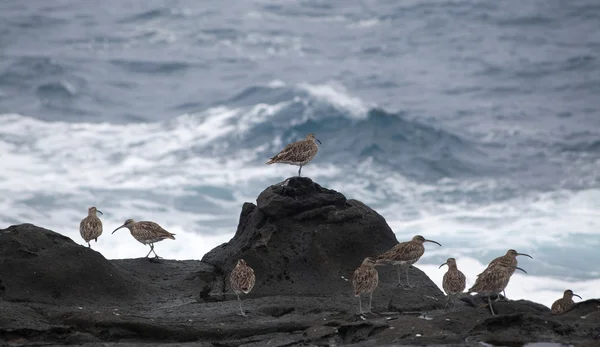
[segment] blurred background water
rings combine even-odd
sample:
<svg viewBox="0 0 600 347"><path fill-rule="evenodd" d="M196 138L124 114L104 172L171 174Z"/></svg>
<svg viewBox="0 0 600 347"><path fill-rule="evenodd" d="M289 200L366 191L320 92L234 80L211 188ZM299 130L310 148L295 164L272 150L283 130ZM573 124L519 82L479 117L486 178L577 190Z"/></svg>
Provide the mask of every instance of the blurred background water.
<svg viewBox="0 0 600 347"><path fill-rule="evenodd" d="M430 244L418 265L439 284L445 269L436 269L448 256L456 257L470 284L490 260L512 248L533 256L518 263L530 274L515 273L507 289L508 298L527 298L549 305L569 287L585 299L599 296L600 282L600 79L600 3L594 0L456 1L313 0L200 2L191 0L81 1L5 0L0 3L0 228L27 221L60 232L82 244L78 226L92 204L104 212L104 233L93 247L109 258L143 257L148 250L125 232L109 234L126 219L154 220L178 236L156 245L158 253L165 258L200 259L204 253L233 236L243 201L253 201L264 188L295 174L298 168L285 165L265 166L264 162L289 142L298 140L313 131L323 143L317 156L302 172L317 182L368 204L384 216L401 242L418 233L442 243L443 248Z"/></svg>

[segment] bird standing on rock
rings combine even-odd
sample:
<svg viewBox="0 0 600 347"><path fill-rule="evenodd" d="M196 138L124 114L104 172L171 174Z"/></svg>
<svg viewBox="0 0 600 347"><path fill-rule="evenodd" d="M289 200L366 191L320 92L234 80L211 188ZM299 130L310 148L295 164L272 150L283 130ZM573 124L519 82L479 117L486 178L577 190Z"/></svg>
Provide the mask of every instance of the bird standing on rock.
<svg viewBox="0 0 600 347"><path fill-rule="evenodd" d="M426 242L431 242L442 246L441 244L435 241L426 239L420 235L415 235L411 241L403 242L396 245L391 249L377 257L377 263L382 264L391 264L397 266L398 280L398 286L401 286L400 271L401 266L405 269L406 275L407 286L412 287L409 282L408 274L408 270L411 265L417 262L424 253L425 249L423 243Z"/></svg>
<svg viewBox="0 0 600 347"><path fill-rule="evenodd" d="M492 296L496 296L503 291L509 282L512 273L516 268L526 273L522 268L509 266L502 262L497 263L499 264L484 270L481 274L478 275L475 283L468 291L469 294L474 292L487 297L490 310L493 316L495 314L490 297Z"/></svg>
<svg viewBox="0 0 600 347"><path fill-rule="evenodd" d="M253 269L247 265L244 259L239 259L237 263L235 268L231 271L229 279L230 281L230 285L232 289L236 295L239 302L240 308L240 316L246 316L245 312L243 311L242 304L239 294L243 293L248 294L253 288L255 284L255 274Z"/></svg>
<svg viewBox="0 0 600 347"><path fill-rule="evenodd" d="M102 234L103 228L101 220L98 218L96 213L99 213L103 215L104 214L95 207L89 207L88 212L88 216L82 219L80 223L80 234L84 241L88 243L88 248L91 248L90 241L93 239L96 243L98 237Z"/></svg>
<svg viewBox="0 0 600 347"><path fill-rule="evenodd" d="M555 315L559 315L564 313L572 309L575 304L572 299L574 295L582 299L579 295L573 293L573 290L568 289L563 292L563 298L557 300L552 304L551 309L551 313Z"/></svg>
<svg viewBox="0 0 600 347"><path fill-rule="evenodd" d="M448 271L444 274L443 279L442 286L447 295L447 302L446 307L448 307L451 300L456 296L463 292L466 286L466 278L464 274L459 270L458 270L455 258L448 258L446 262L440 265L439 268L445 265L449 266L448 267Z"/></svg>
<svg viewBox="0 0 600 347"><path fill-rule="evenodd" d="M530 255L522 253L518 253L515 249L509 249L504 256L497 257L490 262L486 270L495 266L501 263L509 269L509 275L511 276L515 271L518 264L516 257L519 256L526 256L533 259ZM503 295L505 299L506 297L505 292L503 289Z"/></svg>
<svg viewBox="0 0 600 347"><path fill-rule="evenodd" d="M275 163L281 163L299 166L298 176L300 177L302 167L310 162L316 155L318 151L318 147L316 143L322 144L315 136L313 133L309 133L304 140L299 141L288 144L284 149L274 156L265 164L269 165Z"/></svg>
<svg viewBox="0 0 600 347"><path fill-rule="evenodd" d="M149 221L143 221L137 222L132 219L127 219L124 224L113 231L112 235L118 230L124 227L128 228L131 234L136 240L145 245L149 244L151 248L149 253L146 255L146 259L153 251L156 259L160 258L154 250L154 243L167 239L175 240L175 234L168 232L155 222Z"/></svg>
<svg viewBox="0 0 600 347"><path fill-rule="evenodd" d="M355 296L359 298L359 310L360 314L363 314L361 298L361 294L369 294L369 304L367 312L372 314L371 308L372 294L378 285L378 272L374 267L381 264L377 264L375 259L371 257L366 257L361 264L353 273L353 284Z"/></svg>

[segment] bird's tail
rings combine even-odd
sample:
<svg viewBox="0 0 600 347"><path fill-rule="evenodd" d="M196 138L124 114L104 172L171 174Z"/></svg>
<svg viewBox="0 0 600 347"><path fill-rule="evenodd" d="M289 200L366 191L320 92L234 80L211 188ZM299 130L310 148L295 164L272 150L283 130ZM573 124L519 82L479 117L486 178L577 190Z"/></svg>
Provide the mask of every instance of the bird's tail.
<svg viewBox="0 0 600 347"><path fill-rule="evenodd" d="M173 237L177 234L171 234L167 237L170 239L175 240L175 237Z"/></svg>
<svg viewBox="0 0 600 347"><path fill-rule="evenodd" d="M274 159L276 158L274 157L272 158L264 164L269 165L275 163Z"/></svg>

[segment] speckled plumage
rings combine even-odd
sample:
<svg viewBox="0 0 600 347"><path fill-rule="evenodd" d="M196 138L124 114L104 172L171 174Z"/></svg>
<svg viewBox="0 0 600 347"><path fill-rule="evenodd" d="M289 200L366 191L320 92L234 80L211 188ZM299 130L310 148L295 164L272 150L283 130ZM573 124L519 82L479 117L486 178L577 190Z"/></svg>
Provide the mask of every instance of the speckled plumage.
<svg viewBox="0 0 600 347"><path fill-rule="evenodd" d="M247 265L244 259L239 259L237 263L235 268L231 272L229 278L231 288L236 295L239 302L240 308L240 315L244 316L246 315L243 310L241 300L239 296L240 293L248 294L253 288L255 284L255 274L253 269Z"/></svg>
<svg viewBox="0 0 600 347"><path fill-rule="evenodd" d="M150 245L150 252L146 255L146 259L153 251L157 259L159 257L154 250L154 243L167 239L175 240L175 234L169 232L156 223L151 221L143 221L137 222L132 219L127 219L124 224L113 231L113 233L124 227L129 229L132 236L139 242L146 245Z"/></svg>
<svg viewBox="0 0 600 347"><path fill-rule="evenodd" d="M400 267L404 268L406 273L407 286L410 286L408 278L408 268L413 264L417 262L424 253L425 249L423 243L426 242L430 242L435 243L441 246L438 242L426 239L420 235L415 235L411 241L401 242L386 252L377 257L377 263L382 264L389 264L399 266L397 267L398 273L398 285L401 285L400 274Z"/></svg>
<svg viewBox="0 0 600 347"><path fill-rule="evenodd" d="M477 293L483 296L488 296L488 302L492 315L495 315L490 298L492 296L496 296L505 289L508 284L511 277L511 270L518 269L526 273L526 271L518 267L507 266L502 262L500 262L494 266L484 270L481 274L478 275L475 283L468 291L468 293Z"/></svg>
<svg viewBox="0 0 600 347"><path fill-rule="evenodd" d="M444 291L447 295L448 301L446 305L447 306L453 298L463 292L466 286L466 278L464 274L459 270L458 270L455 258L448 258L446 263L440 265L440 269L444 265L448 265L448 271L444 274L443 279L442 286Z"/></svg>
<svg viewBox="0 0 600 347"><path fill-rule="evenodd" d="M316 155L318 151L318 147L316 142L322 143L315 137L313 133L307 135L304 140L299 141L288 144L284 149L274 156L265 164L269 165L275 163L289 164L299 166L298 176L301 176L301 168L312 160Z"/></svg>
<svg viewBox="0 0 600 347"><path fill-rule="evenodd" d="M533 259L530 255L522 253L518 253L515 249L511 249L506 252L506 254L496 258L491 261L487 266L486 270L499 264L503 265L509 269L509 274L511 277L514 273L518 264L516 257L521 255L526 256ZM504 297L506 296L503 289Z"/></svg>
<svg viewBox="0 0 600 347"><path fill-rule="evenodd" d="M367 312L371 313L372 294L378 285L378 281L379 279L377 270L375 269L376 261L373 257L368 257L363 260L361 265L354 271L352 284L354 289L354 295L359 298L359 310L361 315L363 313L362 309L361 294L369 294L369 304Z"/></svg>
<svg viewBox="0 0 600 347"><path fill-rule="evenodd" d="M555 315L559 315L564 313L572 309L575 303L572 299L574 295L582 299L579 295L573 293L570 289L564 291L563 298L557 300L552 304L551 309L551 313Z"/></svg>
<svg viewBox="0 0 600 347"><path fill-rule="evenodd" d="M101 220L97 217L97 213L104 214L95 207L89 207L88 212L88 216L82 219L80 223L80 234L86 243L88 243L88 247L91 248L90 241L94 239L97 243L97 238L102 234L103 228Z"/></svg>

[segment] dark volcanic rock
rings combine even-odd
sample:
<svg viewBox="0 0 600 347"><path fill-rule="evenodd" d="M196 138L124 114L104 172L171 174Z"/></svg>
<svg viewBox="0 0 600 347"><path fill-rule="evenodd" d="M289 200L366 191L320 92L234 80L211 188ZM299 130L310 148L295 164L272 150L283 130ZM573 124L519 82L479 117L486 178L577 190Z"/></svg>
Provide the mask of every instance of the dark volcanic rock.
<svg viewBox="0 0 600 347"><path fill-rule="evenodd" d="M231 241L214 249L203 257L202 261L213 265L225 275L225 285L228 286L227 276L239 258L243 258L255 270L257 278L254 295L351 295L351 281L353 272L367 256L375 256L393 247L398 241L382 216L359 201L346 199L341 193L324 188L306 177L293 177L280 184L271 186L260 194L255 205L248 203L244 204L236 234ZM400 294L407 303L406 296L411 294L398 289L396 270L390 266L379 268L381 285L377 297L380 302L385 302L386 309L393 309L398 306L402 309L418 309L429 305L433 308L437 298L442 298L442 293L421 271L414 269L410 274L415 284L420 284L421 290L419 297L432 297L412 306L401 305ZM218 287L216 293L224 288Z"/></svg>
<svg viewBox="0 0 600 347"><path fill-rule="evenodd" d="M26 301L46 303L76 304L90 302L98 303L104 300L126 302L136 295L138 286L134 281L126 277L99 253L93 250L82 247L63 235L28 224L16 225L0 231L0 296L9 301Z"/></svg>
<svg viewBox="0 0 600 347"><path fill-rule="evenodd" d="M396 287L396 273L393 267L380 267L380 285L373 297L375 315L356 316L357 299L351 296L351 273L365 256L376 254L393 246L397 241L382 217L358 201L347 200L339 193L325 189L305 178L293 178L286 187L272 186L259 195L258 206L245 203L236 235L229 243L218 247L205 256L206 262L196 260L151 262L146 259L107 260L97 252L76 244L60 234L28 224L13 226L0 231L0 345L157 346L325 346L338 345L371 346L426 345L461 346L476 345L481 341L497 345L520 346L527 342L549 341L596 347L600 341L600 300L589 300L578 303L571 312L554 317L545 306L522 300L493 303L498 316L492 317L478 297L464 297L453 312L438 309L445 303L435 285L416 267L410 270L411 281L416 287L407 291ZM245 257L257 272L258 280L254 290L243 298L248 317L237 316L238 304L234 296L222 294L228 273L238 257Z"/></svg>

